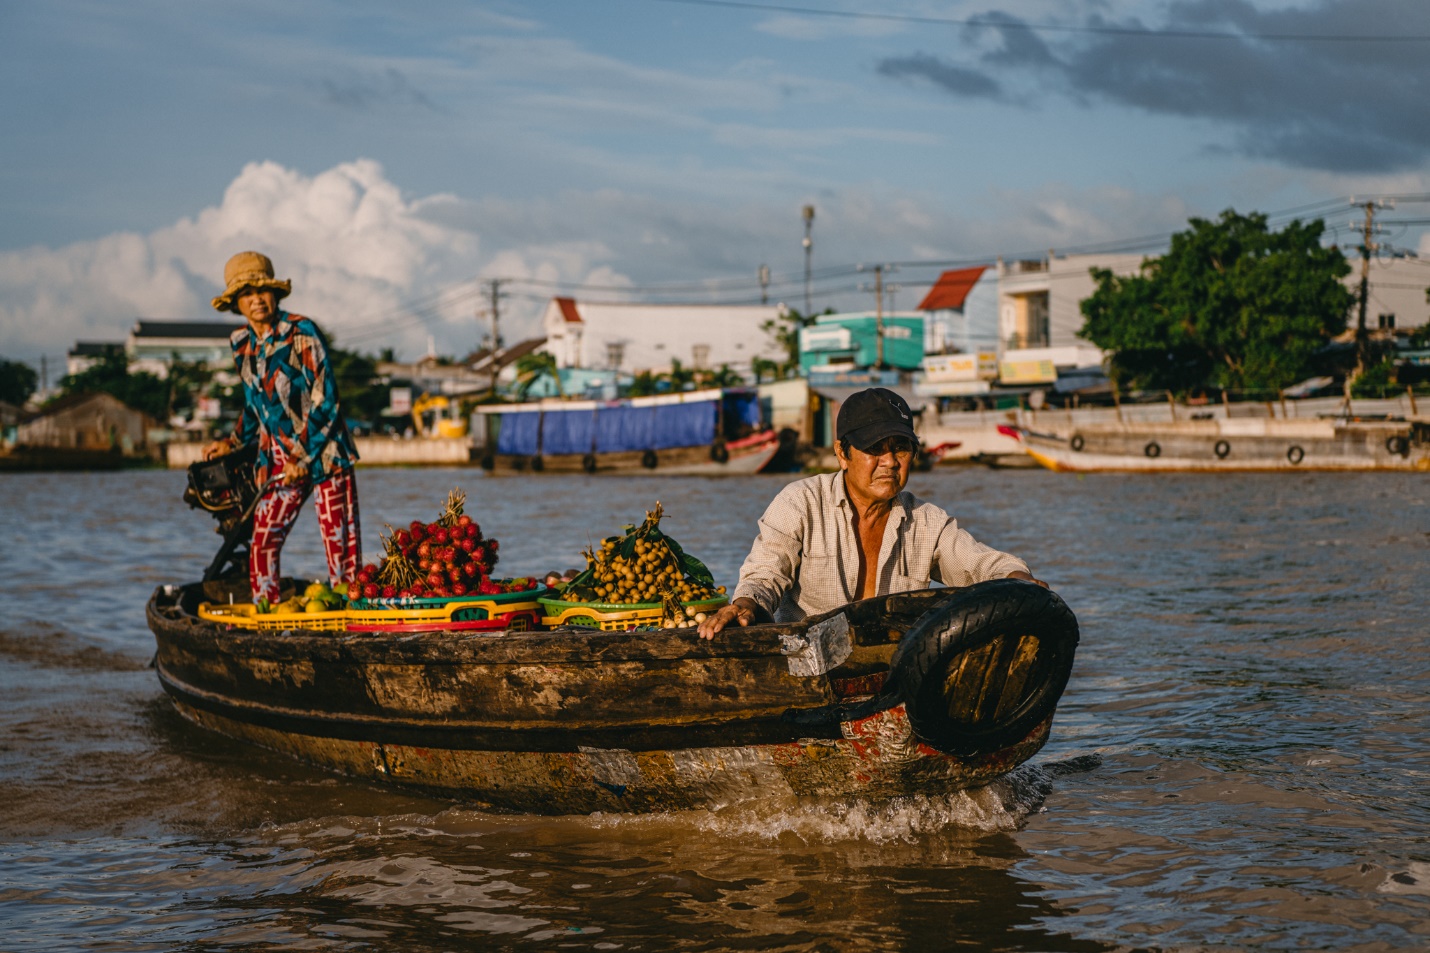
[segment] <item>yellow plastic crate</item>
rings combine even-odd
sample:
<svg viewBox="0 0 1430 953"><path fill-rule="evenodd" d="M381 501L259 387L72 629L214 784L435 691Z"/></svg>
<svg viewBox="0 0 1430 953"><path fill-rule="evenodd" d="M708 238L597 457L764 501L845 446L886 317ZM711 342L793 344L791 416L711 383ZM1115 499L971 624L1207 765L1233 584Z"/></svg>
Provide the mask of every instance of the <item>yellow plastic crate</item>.
<svg viewBox="0 0 1430 953"><path fill-rule="evenodd" d="M322 631L342 631L346 629L348 613L342 609L319 613L259 613L255 605L244 603L227 605L206 603L199 604L198 613L200 617L210 621L259 630L280 630L301 628Z"/></svg>
<svg viewBox="0 0 1430 953"><path fill-rule="evenodd" d="M564 625L598 628L604 631L623 631L643 626L659 624L664 612L661 603L638 604L572 603L546 599L540 601L548 611L556 610L553 614L543 617L542 622L548 629ZM685 603L686 607L708 612L725 605L728 601L724 596L714 599Z"/></svg>
<svg viewBox="0 0 1430 953"><path fill-rule="evenodd" d="M516 631L523 631L527 617L534 618L540 614L541 604L534 599L518 602L470 599L463 601L452 601L440 606L414 609L410 608L350 609L346 612L348 624L361 626L428 625L435 623L467 623L485 621L491 622L491 628L510 628ZM511 621L517 624L507 625L507 618L522 614Z"/></svg>

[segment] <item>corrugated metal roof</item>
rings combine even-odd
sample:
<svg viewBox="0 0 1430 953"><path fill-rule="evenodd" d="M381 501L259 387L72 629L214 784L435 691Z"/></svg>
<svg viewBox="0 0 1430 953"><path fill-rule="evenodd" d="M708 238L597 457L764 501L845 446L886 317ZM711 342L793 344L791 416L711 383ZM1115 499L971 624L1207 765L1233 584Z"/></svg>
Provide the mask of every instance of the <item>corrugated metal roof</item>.
<svg viewBox="0 0 1430 953"><path fill-rule="evenodd" d="M565 297L556 297L555 300L561 311L564 320L568 323L582 323L582 319L577 307L576 302L573 298Z"/></svg>
<svg viewBox="0 0 1430 953"><path fill-rule="evenodd" d="M972 287L978 282L987 266L974 267L943 272L918 307L919 311L950 310L961 310Z"/></svg>

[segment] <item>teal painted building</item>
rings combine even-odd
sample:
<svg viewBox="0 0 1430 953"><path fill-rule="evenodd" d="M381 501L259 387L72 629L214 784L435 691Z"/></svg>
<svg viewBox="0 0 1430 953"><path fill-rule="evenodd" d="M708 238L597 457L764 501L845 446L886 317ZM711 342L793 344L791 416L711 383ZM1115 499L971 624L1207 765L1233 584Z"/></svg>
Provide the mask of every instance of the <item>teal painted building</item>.
<svg viewBox="0 0 1430 953"><path fill-rule="evenodd" d="M829 365L862 368L874 367L878 362L878 320L873 312L822 315L814 325L799 330L801 373L808 377L811 369ZM925 322L923 314L895 314L883 316L883 365L888 368L914 370L921 368L925 353Z"/></svg>

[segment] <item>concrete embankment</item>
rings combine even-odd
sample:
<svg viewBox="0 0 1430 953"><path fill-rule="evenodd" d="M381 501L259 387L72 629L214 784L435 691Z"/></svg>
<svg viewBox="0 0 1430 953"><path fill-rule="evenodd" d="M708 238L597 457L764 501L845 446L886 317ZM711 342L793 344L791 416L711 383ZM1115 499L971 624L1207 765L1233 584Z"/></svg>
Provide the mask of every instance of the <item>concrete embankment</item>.
<svg viewBox="0 0 1430 953"><path fill-rule="evenodd" d="M456 466L473 464L474 458L472 445L467 438L433 438L399 439L387 437L359 437L355 439L361 466ZM175 443L167 445L167 466L172 469L181 469L201 459L203 443Z"/></svg>

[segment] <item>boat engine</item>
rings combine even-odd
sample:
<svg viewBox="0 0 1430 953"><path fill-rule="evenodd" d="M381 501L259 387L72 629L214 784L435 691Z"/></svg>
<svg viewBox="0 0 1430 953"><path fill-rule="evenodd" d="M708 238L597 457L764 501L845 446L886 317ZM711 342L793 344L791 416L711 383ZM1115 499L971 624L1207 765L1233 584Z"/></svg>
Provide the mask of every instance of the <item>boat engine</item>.
<svg viewBox="0 0 1430 953"><path fill-rule="evenodd" d="M206 582L232 575L243 575L246 579L249 547L253 526L253 512L262 493L256 479L257 445L249 446L212 460L196 462L188 467L187 476L188 484L182 497L191 508L207 510L218 522L216 532L223 537L223 542L213 560L205 570L202 579Z"/></svg>

